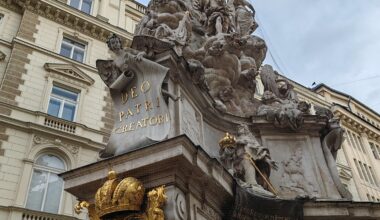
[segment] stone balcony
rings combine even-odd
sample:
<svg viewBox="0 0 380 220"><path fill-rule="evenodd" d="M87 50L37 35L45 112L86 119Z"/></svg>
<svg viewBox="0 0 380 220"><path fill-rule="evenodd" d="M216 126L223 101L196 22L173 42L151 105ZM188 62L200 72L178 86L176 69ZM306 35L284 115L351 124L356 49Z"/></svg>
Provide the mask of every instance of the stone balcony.
<svg viewBox="0 0 380 220"><path fill-rule="evenodd" d="M0 206L0 219L5 220L57 220L78 220L80 219L70 216L62 215L43 212L39 211L31 210L24 208L17 207L11 206Z"/></svg>
<svg viewBox="0 0 380 220"><path fill-rule="evenodd" d="M7 108L12 109L12 117L0 114L0 122L7 126L17 128L29 132L35 132L49 134L49 135L53 134L57 138L64 140L65 139L74 142L78 145L83 146L87 145L88 147L95 148L99 150L103 149L105 144L103 143L104 137L108 137L108 133L89 127L81 123L73 122L58 118L39 111L34 111L23 108L5 103L0 101L0 107L3 106Z"/></svg>

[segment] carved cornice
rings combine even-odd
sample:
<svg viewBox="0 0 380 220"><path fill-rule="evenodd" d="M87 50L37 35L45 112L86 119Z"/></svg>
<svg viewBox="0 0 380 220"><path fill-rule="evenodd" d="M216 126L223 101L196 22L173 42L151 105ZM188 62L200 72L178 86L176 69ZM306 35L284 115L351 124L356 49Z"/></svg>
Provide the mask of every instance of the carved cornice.
<svg viewBox="0 0 380 220"><path fill-rule="evenodd" d="M69 6L69 5L58 1L50 0L0 0L0 5L14 11L21 12L25 10L31 11L39 15L58 23L71 28L77 31L99 40L104 41L113 33L117 34L124 40L128 43L128 42L132 40L133 35L127 31L96 18L96 17L89 15Z"/></svg>
<svg viewBox="0 0 380 220"><path fill-rule="evenodd" d="M89 86L90 85L94 84L95 80L93 79L81 70L75 66L71 64L67 64L49 63L45 63L44 68L49 71L49 72L48 76L52 76L58 78L63 77L67 79L65 80L71 82L69 83L73 83L76 81L78 81Z"/></svg>
<svg viewBox="0 0 380 220"><path fill-rule="evenodd" d="M358 133L365 133L369 138L374 139L380 141L380 129L379 129L368 123L363 121L357 116L346 110L340 107L336 106L334 106L332 110L333 110L334 115L340 119L342 124Z"/></svg>

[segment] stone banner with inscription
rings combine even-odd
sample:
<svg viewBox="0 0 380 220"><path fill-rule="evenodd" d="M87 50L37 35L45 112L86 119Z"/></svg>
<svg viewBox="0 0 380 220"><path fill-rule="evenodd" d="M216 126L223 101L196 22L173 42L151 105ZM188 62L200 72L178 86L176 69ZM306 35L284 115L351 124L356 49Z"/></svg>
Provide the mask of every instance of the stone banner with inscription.
<svg viewBox="0 0 380 220"><path fill-rule="evenodd" d="M164 79L169 69L146 59L142 58L139 60L130 61L126 64L127 68L111 80L106 81L102 78L110 89L110 93L113 101L115 113L115 123L107 147L101 154L102 158L114 155L118 155L155 142L160 141L166 138L170 129L170 118L168 108L162 95L161 87ZM107 62L112 66L115 61L103 61L98 61L97 65L107 66ZM98 72L104 75L104 72L100 71Z"/></svg>

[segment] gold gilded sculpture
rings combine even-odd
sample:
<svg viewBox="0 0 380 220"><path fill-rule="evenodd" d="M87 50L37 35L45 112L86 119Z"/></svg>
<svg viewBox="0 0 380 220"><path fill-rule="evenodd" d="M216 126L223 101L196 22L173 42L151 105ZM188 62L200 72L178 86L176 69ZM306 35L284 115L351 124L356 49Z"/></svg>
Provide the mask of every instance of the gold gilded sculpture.
<svg viewBox="0 0 380 220"><path fill-rule="evenodd" d="M113 194L118 184L117 176L115 171L109 171L108 176L108 180L104 183L102 187L97 190L95 197L95 209L98 214L99 217L101 217L108 213L112 212L114 211L114 207L112 205L112 200Z"/></svg>
<svg viewBox="0 0 380 220"><path fill-rule="evenodd" d="M142 183L134 177L127 177L121 180L121 181L117 179L117 175L115 171L109 171L107 181L96 191L94 204L86 201L80 201L75 205L74 210L77 214L81 213L82 209L87 208L90 220L116 219L131 220L164 220L164 212L162 208L166 202L165 187L161 186L153 189L146 194L146 210L142 212L141 208L144 201L145 189Z"/></svg>
<svg viewBox="0 0 380 220"><path fill-rule="evenodd" d="M74 206L74 210L76 214L80 214L84 208L88 209L90 205L87 201L78 201L78 203Z"/></svg>
<svg viewBox="0 0 380 220"><path fill-rule="evenodd" d="M236 139L235 136L232 135L227 132L223 138L219 141L219 146L223 149L231 147L234 147L236 143Z"/></svg>
<svg viewBox="0 0 380 220"><path fill-rule="evenodd" d="M147 196L148 198L148 205L146 214L147 216L146 220L164 220L164 214L162 208L162 207L166 201L167 198L165 194L165 187L161 186L150 191Z"/></svg>

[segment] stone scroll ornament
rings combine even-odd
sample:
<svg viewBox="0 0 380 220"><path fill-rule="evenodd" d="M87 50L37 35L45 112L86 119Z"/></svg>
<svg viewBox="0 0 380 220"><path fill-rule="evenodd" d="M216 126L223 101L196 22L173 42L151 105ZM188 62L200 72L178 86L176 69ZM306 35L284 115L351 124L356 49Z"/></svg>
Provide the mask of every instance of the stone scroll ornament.
<svg viewBox="0 0 380 220"><path fill-rule="evenodd" d="M113 60L97 60L96 65L100 76L104 82L109 88L113 103L115 112L114 116L115 122L107 147L100 154L101 157L107 157L121 154L166 138L170 129L170 118L168 108L164 100L161 90L162 84L169 69L142 57L146 54L129 48L123 48L120 39L114 34L107 42L109 48L117 57Z"/></svg>

